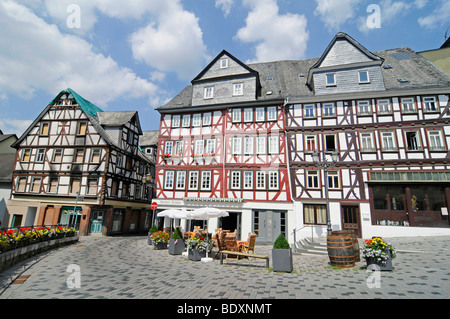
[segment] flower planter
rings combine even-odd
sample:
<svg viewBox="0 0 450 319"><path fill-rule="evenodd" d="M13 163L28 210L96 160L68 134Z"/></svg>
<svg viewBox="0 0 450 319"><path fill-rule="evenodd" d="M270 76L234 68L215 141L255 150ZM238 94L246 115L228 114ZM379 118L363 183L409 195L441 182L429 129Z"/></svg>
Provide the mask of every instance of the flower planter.
<svg viewBox="0 0 450 319"><path fill-rule="evenodd" d="M385 261L378 261L374 258L366 258L367 267L368 269L370 268L373 270L378 270L378 268L372 266L374 265L378 266L380 271L392 271L394 268L392 262L392 258L389 250L386 250L387 256L388 254L388 259Z"/></svg>
<svg viewBox="0 0 450 319"><path fill-rule="evenodd" d="M194 157L193 160L193 162L199 164L203 164L203 157Z"/></svg>
<svg viewBox="0 0 450 319"><path fill-rule="evenodd" d="M182 239L175 239L171 238L169 241L169 254L174 255L180 255L185 251L185 247L184 242Z"/></svg>
<svg viewBox="0 0 450 319"><path fill-rule="evenodd" d="M196 248L192 249L189 249L188 252L188 259L194 261L200 261L202 257L203 258L206 258L206 250L204 250L200 251Z"/></svg>
<svg viewBox="0 0 450 319"><path fill-rule="evenodd" d="M207 157L203 157L205 164L206 165L208 165L212 163L215 158L216 157L210 156L205 156Z"/></svg>
<svg viewBox="0 0 450 319"><path fill-rule="evenodd" d="M172 162L174 165L178 165L181 161L181 157L174 157L172 158Z"/></svg>
<svg viewBox="0 0 450 319"><path fill-rule="evenodd" d="M164 242L156 242L158 243L154 243L154 245L153 245L155 250L161 250L168 249L168 243Z"/></svg>
<svg viewBox="0 0 450 319"><path fill-rule="evenodd" d="M273 271L276 272L292 272L293 268L293 261L292 250L290 249L272 249L272 255Z"/></svg>

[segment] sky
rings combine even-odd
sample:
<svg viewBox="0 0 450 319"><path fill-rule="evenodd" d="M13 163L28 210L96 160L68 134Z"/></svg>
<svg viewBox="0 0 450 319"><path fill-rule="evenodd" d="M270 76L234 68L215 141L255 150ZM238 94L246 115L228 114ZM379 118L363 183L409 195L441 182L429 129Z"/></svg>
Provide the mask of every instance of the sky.
<svg viewBox="0 0 450 319"><path fill-rule="evenodd" d="M138 111L142 130L159 130L160 115L155 109L169 101L196 77L223 49L245 63L306 59L320 57L337 32L345 32L371 51L408 47L418 52L439 48L445 41L445 34L450 35L450 0L200 0L0 0L0 129L6 134L15 134L19 137L58 93L69 87L105 111Z"/></svg>

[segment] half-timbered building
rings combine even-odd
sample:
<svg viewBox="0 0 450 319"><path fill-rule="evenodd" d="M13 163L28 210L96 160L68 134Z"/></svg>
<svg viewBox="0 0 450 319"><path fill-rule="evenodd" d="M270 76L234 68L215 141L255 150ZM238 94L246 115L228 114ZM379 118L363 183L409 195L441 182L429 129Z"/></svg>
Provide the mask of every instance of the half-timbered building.
<svg viewBox="0 0 450 319"><path fill-rule="evenodd" d="M70 89L59 92L56 97L41 113L25 132L13 145L17 150L13 178L12 194L8 204L10 214L23 216L21 225L44 225L65 224L74 225L79 229L81 234L104 234L125 233L142 231L149 228L151 219L149 205L153 191L149 176L153 162L139 149L139 137L142 133L137 111L117 112L105 112Z"/></svg>
<svg viewBox="0 0 450 319"><path fill-rule="evenodd" d="M246 65L226 51L222 51L185 89L169 102L157 109L161 114L157 163L156 167L157 201L159 210L171 208L185 208L190 209L205 206L227 209L229 216L209 222L208 229L213 231L218 226L232 231L237 230L238 237L247 238L248 232L257 232L259 243L272 243L280 232L288 236L289 222L293 219L289 180L285 131L285 114L284 99L281 94L280 81L275 65L258 64Z"/></svg>
<svg viewBox="0 0 450 319"><path fill-rule="evenodd" d="M409 48L391 49L372 53L348 35L340 32L331 42L321 57L296 64L296 93L286 95L286 130L292 191L297 219L297 237L326 235L326 185L330 204L330 217L333 230L348 229L356 230L359 236L411 236L449 233L450 185L450 78L447 74ZM325 156L328 163L327 175L314 159L314 155ZM332 160L332 153L338 156L336 162Z"/></svg>

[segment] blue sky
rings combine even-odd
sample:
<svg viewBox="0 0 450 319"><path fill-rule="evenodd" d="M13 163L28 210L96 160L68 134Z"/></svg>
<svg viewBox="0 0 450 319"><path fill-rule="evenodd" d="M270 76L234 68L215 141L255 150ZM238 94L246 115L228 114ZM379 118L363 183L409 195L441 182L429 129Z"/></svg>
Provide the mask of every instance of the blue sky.
<svg viewBox="0 0 450 319"><path fill-rule="evenodd" d="M106 111L138 110L142 128L146 130L159 129L159 113L154 109L169 100L185 87L224 48L243 62L264 62L289 59L306 59L320 56L337 32L346 32L371 51L376 51L407 46L418 52L438 48L445 42L444 35L450 24L450 0L238 0L0 0L0 130L20 136L43 109L60 91L68 87Z"/></svg>

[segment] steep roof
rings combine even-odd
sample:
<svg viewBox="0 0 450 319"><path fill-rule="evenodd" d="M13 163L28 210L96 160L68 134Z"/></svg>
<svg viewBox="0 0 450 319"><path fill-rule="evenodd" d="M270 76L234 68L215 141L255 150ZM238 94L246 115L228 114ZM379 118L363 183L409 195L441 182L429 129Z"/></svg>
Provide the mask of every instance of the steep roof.
<svg viewBox="0 0 450 319"><path fill-rule="evenodd" d="M14 153L12 154L0 154L0 182L7 183L12 182L12 177L14 166L16 154Z"/></svg>
<svg viewBox="0 0 450 319"><path fill-rule="evenodd" d="M96 116L98 112L102 112L104 111L89 101L85 99L78 94L70 88L67 88L67 89L60 92L50 103L52 105L59 99L60 99L63 94L68 93L69 93L69 98L73 97L75 99L77 103L84 112L92 116Z"/></svg>
<svg viewBox="0 0 450 319"><path fill-rule="evenodd" d="M159 130L155 130L151 131L144 131L142 136L140 138L140 145L142 146L146 146L157 145L158 142Z"/></svg>

